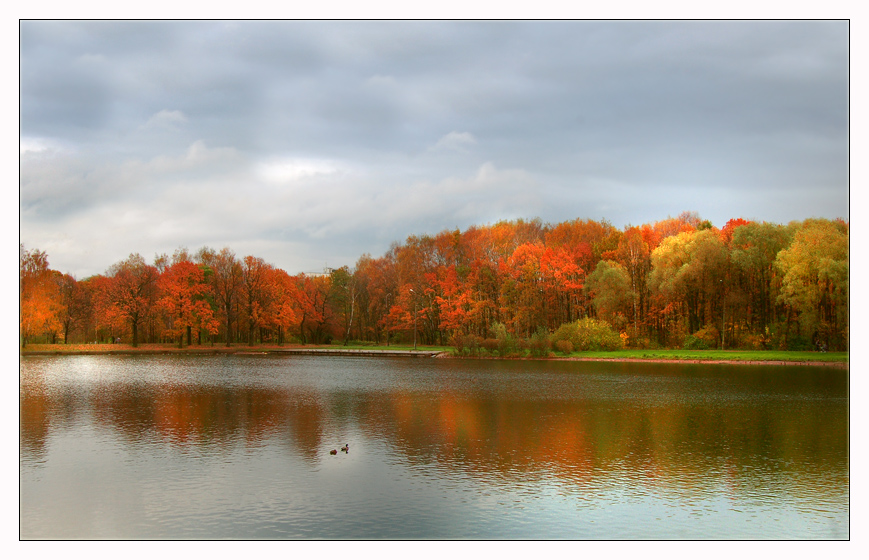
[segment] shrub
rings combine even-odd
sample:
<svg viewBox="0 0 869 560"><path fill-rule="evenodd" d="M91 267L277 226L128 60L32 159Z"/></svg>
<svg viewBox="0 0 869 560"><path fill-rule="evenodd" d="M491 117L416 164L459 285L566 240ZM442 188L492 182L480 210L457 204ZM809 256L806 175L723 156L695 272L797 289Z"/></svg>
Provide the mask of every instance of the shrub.
<svg viewBox="0 0 869 560"><path fill-rule="evenodd" d="M451 344L456 350L457 355L462 356L476 356L479 354L479 350L481 339L473 334L455 334L451 340Z"/></svg>
<svg viewBox="0 0 869 560"><path fill-rule="evenodd" d="M630 344L633 348L640 349L655 349L658 345L650 339L646 337L639 338L635 338L631 339Z"/></svg>
<svg viewBox="0 0 869 560"><path fill-rule="evenodd" d="M763 335L757 334L742 334L737 341L737 344L740 349L759 350L765 349L765 340Z"/></svg>
<svg viewBox="0 0 869 560"><path fill-rule="evenodd" d="M810 340L806 337L799 335L792 335L787 338L787 351L808 351L815 350Z"/></svg>
<svg viewBox="0 0 869 560"><path fill-rule="evenodd" d="M708 348L718 348L720 341L720 332L716 327L708 325L694 333L694 336L704 341Z"/></svg>
<svg viewBox="0 0 869 560"><path fill-rule="evenodd" d="M481 345L490 355L494 355L498 351L499 345L499 341L494 338L487 338L481 340Z"/></svg>
<svg viewBox="0 0 869 560"><path fill-rule="evenodd" d="M587 317L571 323L567 323L560 326L553 335L553 341L568 340L573 346L574 350L581 351L598 351L603 350L610 351L624 348L624 339L605 321Z"/></svg>
<svg viewBox="0 0 869 560"><path fill-rule="evenodd" d="M550 342L548 333L545 328L540 327L531 337L528 343L528 348L529 346L531 356L536 357L547 357L549 354Z"/></svg>
<svg viewBox="0 0 869 560"><path fill-rule="evenodd" d="M574 348L572 342L571 344L570 340L563 339L555 341L555 346L559 352L563 353L564 355L568 355L572 353Z"/></svg>
<svg viewBox="0 0 869 560"><path fill-rule="evenodd" d="M709 345L705 340L694 335L689 335L684 338L682 348L688 350L704 350L709 349Z"/></svg>
<svg viewBox="0 0 869 560"><path fill-rule="evenodd" d="M497 349L500 356L504 357L516 355L518 348L516 340L510 335L503 323L496 323L492 325L491 330L496 339L498 344Z"/></svg>

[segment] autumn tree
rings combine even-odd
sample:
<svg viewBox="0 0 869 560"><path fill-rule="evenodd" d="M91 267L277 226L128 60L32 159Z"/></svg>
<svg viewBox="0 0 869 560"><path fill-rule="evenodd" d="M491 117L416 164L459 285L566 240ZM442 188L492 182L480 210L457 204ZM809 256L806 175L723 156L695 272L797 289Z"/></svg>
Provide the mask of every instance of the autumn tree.
<svg viewBox="0 0 869 560"><path fill-rule="evenodd" d="M267 272L267 281L269 293L272 299L267 318L269 327L277 330L277 343L282 345L287 334L298 322L295 300L296 294L296 289L293 279L282 269L270 267Z"/></svg>
<svg viewBox="0 0 869 560"><path fill-rule="evenodd" d="M305 345L309 342L317 344L327 341L332 337L333 311L330 298L332 293L331 286L331 277L327 275L319 276L301 274L294 277L295 291L296 312L299 323L299 335Z"/></svg>
<svg viewBox="0 0 869 560"><path fill-rule="evenodd" d="M658 290L666 299L679 301L686 321L687 333L694 333L707 325L715 327L712 322L716 313L723 318L724 308L720 304L723 294L722 284L724 271L728 258L725 248L719 236L712 229L703 231L685 232L664 239L651 255L652 267L649 281L654 290Z"/></svg>
<svg viewBox="0 0 869 560"><path fill-rule="evenodd" d="M115 328L126 329L129 325L123 320L118 317L108 296L111 290L112 279L104 274L97 274L82 281L82 285L90 294L92 305L92 312L91 312L94 341L101 342L108 337L114 342Z"/></svg>
<svg viewBox="0 0 869 560"><path fill-rule="evenodd" d="M640 228L636 227L628 227L619 240L617 248L613 251L607 252L606 255L619 262L627 273L630 280L630 288L629 293L631 297L632 309L631 315L634 337L639 334L639 324L643 319L647 295L647 280L651 267L651 252Z"/></svg>
<svg viewBox="0 0 869 560"><path fill-rule="evenodd" d="M232 326L236 315L235 310L239 297L242 281L242 268L233 251L226 247L217 252L204 246L197 254L197 260L208 268L211 273L208 277L212 288L212 292L216 302L220 308L225 326L225 343L228 348L232 344L233 334Z"/></svg>
<svg viewBox="0 0 869 560"><path fill-rule="evenodd" d="M125 260L112 265L107 272L108 283L104 286L104 291L99 295L105 304L105 308L110 320L116 320L128 324L131 332L131 342L133 347L138 347L140 326L148 319L155 301L158 273L156 268L147 264L142 256L137 253L131 255Z"/></svg>
<svg viewBox="0 0 869 560"><path fill-rule="evenodd" d="M216 334L218 322L214 319L212 308L205 299L211 288L205 281L203 269L182 257L182 259L167 267L159 278L158 284L161 294L158 306L167 313L171 321L168 331L178 342L179 349L183 346L183 337L187 336L187 344L191 345L192 329L196 327L211 334Z"/></svg>
<svg viewBox="0 0 869 560"><path fill-rule="evenodd" d="M776 266L776 259L780 251L789 246L793 238L795 226L786 226L764 222L760 223L752 222L736 225L730 235L730 244L731 260L742 278L747 300L745 308L747 327L763 335L776 320L776 302L781 282L781 272Z"/></svg>
<svg viewBox="0 0 869 560"><path fill-rule="evenodd" d="M414 314L417 320L412 323L403 322L406 328L411 328L411 335L417 331L426 343L433 343L437 337L442 338L443 333L440 328L440 310L437 303L439 295L434 281L437 275L437 269L442 263L442 256L438 253L436 240L430 236L410 236L404 246L398 247L395 252L395 257L399 289L395 304L401 307L404 317L408 317L412 306L417 310ZM406 294L413 294L409 298Z"/></svg>
<svg viewBox="0 0 869 560"><path fill-rule="evenodd" d="M358 306L360 315L359 320L360 331L370 340L379 341L382 333L385 333L386 343L390 343L388 339L391 330L395 325L389 321L389 315L390 307L395 304L397 288L397 273L392 252L375 259L365 254L358 260L354 269L354 275L359 299Z"/></svg>
<svg viewBox="0 0 869 560"><path fill-rule="evenodd" d="M90 318L92 311L92 303L89 291L70 274L58 274L55 279L57 285L58 303L58 320L63 332L64 343L69 343L71 331L77 327L83 327Z"/></svg>
<svg viewBox="0 0 869 560"><path fill-rule="evenodd" d="M783 274L781 291L777 300L793 309L798 316L798 323L801 334L827 346L844 347L847 338L849 288L849 229L847 223L822 219L810 219L804 221L794 235L794 240L788 248L779 252L776 259L776 266Z"/></svg>
<svg viewBox="0 0 869 560"><path fill-rule="evenodd" d="M588 276L586 283L586 288L591 297L597 316L617 328L624 328L628 314L627 310L637 300L633 291L630 274L621 263L609 260L602 260L597 265L593 273Z"/></svg>
<svg viewBox="0 0 869 560"><path fill-rule="evenodd" d="M35 249L27 251L20 244L19 255L19 291L20 333L22 348L26 347L28 338L40 333L57 328L58 324L58 308L57 285L53 280L46 253Z"/></svg>
<svg viewBox="0 0 869 560"><path fill-rule="evenodd" d="M565 221L552 226L546 234L546 245L555 248L564 247L579 257L577 264L585 270L593 270L604 254L615 249L621 236L621 232L606 220L599 221L578 219L571 221Z"/></svg>
<svg viewBox="0 0 869 560"><path fill-rule="evenodd" d="M501 261L501 268L506 279L502 286L500 305L502 315L507 319L512 332L520 335L529 336L536 326L543 323L543 305L544 293L541 260L545 249L541 243L523 243L517 247L507 261Z"/></svg>
<svg viewBox="0 0 869 560"><path fill-rule="evenodd" d="M241 265L241 301L248 328L248 345L255 345L255 329L267 325L269 321L270 308L274 300L274 286L271 281L273 267L261 258L250 256L245 256Z"/></svg>
<svg viewBox="0 0 869 560"><path fill-rule="evenodd" d="M193 257L183 248L169 255L158 255L150 268L138 254L83 282L49 269L45 253L21 250L20 283L20 327L23 346L37 334L69 340L77 328L97 341L120 334L138 343L145 331L154 339L161 325L175 340L197 328L200 335L218 320L225 342L283 340L292 331L304 342L326 343L334 338L381 341L395 332L428 345L459 338L475 347L493 336L503 340L532 337L545 341L559 326L592 316L607 321L634 345L687 345L691 338L722 347L761 347L776 341L795 348L808 342L833 348L847 347L849 312L848 224L841 220L809 220L784 226L732 218L720 230L693 212L684 212L677 217L619 229L604 221L578 220L546 225L538 219L506 221L409 237L402 243L394 242L382 257L361 256L354 267L340 267L328 274L292 276L252 255L239 260L228 247L218 252L205 247Z"/></svg>
<svg viewBox="0 0 869 560"><path fill-rule="evenodd" d="M351 329L353 328L353 322L356 317L357 301L359 295L355 276L347 266L333 269L331 273L331 292L330 297L334 310L334 315L341 318L343 325L343 345L346 346L350 338Z"/></svg>

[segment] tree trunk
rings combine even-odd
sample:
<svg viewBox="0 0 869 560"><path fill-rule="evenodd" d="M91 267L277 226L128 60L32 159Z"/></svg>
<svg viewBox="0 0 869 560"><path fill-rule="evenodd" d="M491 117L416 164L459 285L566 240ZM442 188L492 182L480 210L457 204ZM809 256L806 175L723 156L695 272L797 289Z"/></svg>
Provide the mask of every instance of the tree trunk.
<svg viewBox="0 0 869 560"><path fill-rule="evenodd" d="M226 315L226 319L227 323L226 324L227 329L226 330L226 347L230 347L231 343L231 317L230 313L231 309L231 305L226 305L225 308Z"/></svg>

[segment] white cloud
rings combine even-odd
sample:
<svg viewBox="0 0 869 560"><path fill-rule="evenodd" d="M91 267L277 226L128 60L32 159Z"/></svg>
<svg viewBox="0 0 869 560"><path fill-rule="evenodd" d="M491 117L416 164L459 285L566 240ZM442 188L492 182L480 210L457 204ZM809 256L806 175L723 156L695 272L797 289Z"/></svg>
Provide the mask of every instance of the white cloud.
<svg viewBox="0 0 869 560"><path fill-rule="evenodd" d="M484 163L470 176L451 176L435 182L427 181L410 182L405 178L396 177L389 180L389 184L359 176L330 181L326 180L315 188L302 188L287 197L285 205L276 204L283 209L282 217L309 233L312 237L327 238L331 236L351 234L355 231L379 232L391 241L400 240L410 234L433 233L460 224L464 226L506 218L525 217L541 208L542 186L532 175L521 169L498 169L491 163Z"/></svg>
<svg viewBox="0 0 869 560"><path fill-rule="evenodd" d="M122 173L158 180L163 177L176 172L196 170L202 173L203 177L218 174L242 162L242 156L237 150L231 147L220 147L210 148L201 140L197 140L190 145L184 155L176 157L170 156L159 156L147 161L135 160L130 160L118 166Z"/></svg>
<svg viewBox="0 0 869 560"><path fill-rule="evenodd" d="M172 111L164 109L151 116L143 128L150 129L156 128L161 129L176 129L189 121L182 111L176 110Z"/></svg>
<svg viewBox="0 0 869 560"><path fill-rule="evenodd" d="M467 152L469 147L478 144L476 139L470 132L461 132L453 131L440 138L432 148L433 151L443 150Z"/></svg>
<svg viewBox="0 0 869 560"><path fill-rule="evenodd" d="M648 222L689 208L714 221L741 215L785 221L816 214L848 216L848 23L709 24L715 31L697 52L692 22L649 26L598 23L475 25L386 23L381 26L283 23L141 24L133 37L112 30L114 22L36 23L25 26L21 41L19 223L23 243L49 252L52 266L93 273L136 250L147 257L179 246L224 245L258 256L260 245L274 251L274 263L292 270L301 247L331 265L353 264L335 257L380 252L406 236L519 217L556 221L578 217L607 218L617 225ZM196 117L179 110L198 98ZM639 104L632 92L645 92Z"/></svg>
<svg viewBox="0 0 869 560"><path fill-rule="evenodd" d="M61 148L58 143L50 139L34 137L21 137L19 141L19 155L32 154L37 154L52 151L57 151Z"/></svg>
<svg viewBox="0 0 869 560"><path fill-rule="evenodd" d="M191 162L202 163L217 160L221 160L234 158L238 156L238 152L234 148L226 147L208 148L203 140L196 140L188 149L186 156L186 161Z"/></svg>
<svg viewBox="0 0 869 560"><path fill-rule="evenodd" d="M258 164L255 168L256 175L269 183L285 183L297 181L304 178L333 174L341 171L341 167L335 162L327 160L286 158L268 161Z"/></svg>

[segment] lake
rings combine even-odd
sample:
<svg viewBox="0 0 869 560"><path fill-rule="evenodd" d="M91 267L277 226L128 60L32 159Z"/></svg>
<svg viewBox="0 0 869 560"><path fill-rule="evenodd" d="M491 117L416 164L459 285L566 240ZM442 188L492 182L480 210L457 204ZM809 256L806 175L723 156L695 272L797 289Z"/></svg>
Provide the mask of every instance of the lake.
<svg viewBox="0 0 869 560"><path fill-rule="evenodd" d="M822 367L286 356L275 355L37 356L20 358L20 539L849 539L849 427L848 370Z"/></svg>

